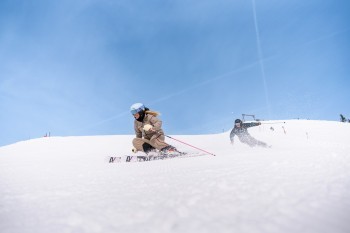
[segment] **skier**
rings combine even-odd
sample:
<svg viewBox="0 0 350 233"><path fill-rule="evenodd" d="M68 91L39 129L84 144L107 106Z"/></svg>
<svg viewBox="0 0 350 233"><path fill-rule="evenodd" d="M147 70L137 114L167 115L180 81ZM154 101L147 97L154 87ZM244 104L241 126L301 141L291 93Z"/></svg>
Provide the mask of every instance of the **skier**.
<svg viewBox="0 0 350 233"><path fill-rule="evenodd" d="M162 153L160 154L166 154L170 152L177 152L176 148L166 143L165 142L165 138L164 133L162 129L162 121L156 116L159 116L159 112L151 111L141 103L134 103L130 108L131 114L135 117L134 124L134 128L136 136L137 137L133 139L132 143L134 147L131 151L135 153L138 151L142 151L148 154L149 152L156 151L156 149Z"/></svg>
<svg viewBox="0 0 350 233"><path fill-rule="evenodd" d="M232 146L234 143L234 136L237 135L237 136L241 142L247 144L251 147L260 146L264 147L268 147L269 146L265 143L258 140L254 138L248 133L247 128L256 126L261 125L261 122L243 123L240 119L236 119L235 121L235 125L230 134L230 138Z"/></svg>

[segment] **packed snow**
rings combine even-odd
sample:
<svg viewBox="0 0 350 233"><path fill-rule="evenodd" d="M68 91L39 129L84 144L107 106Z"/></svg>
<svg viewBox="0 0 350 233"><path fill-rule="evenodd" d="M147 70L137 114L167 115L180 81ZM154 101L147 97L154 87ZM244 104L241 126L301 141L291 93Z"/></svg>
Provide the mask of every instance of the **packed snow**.
<svg viewBox="0 0 350 233"><path fill-rule="evenodd" d="M262 125L247 129L252 136L271 145L271 148L251 148L235 139L235 145L230 144L229 131L220 134L204 135L170 135L177 139L215 154L193 157L133 163L108 163L109 156L130 155L132 135L69 137L46 137L20 142L0 148L0 232L4 233L127 232L202 232L292 233L299 232L350 233L350 124L337 122L302 120L288 120L286 121L265 121ZM168 138L167 142L184 151L193 152L198 150Z"/></svg>

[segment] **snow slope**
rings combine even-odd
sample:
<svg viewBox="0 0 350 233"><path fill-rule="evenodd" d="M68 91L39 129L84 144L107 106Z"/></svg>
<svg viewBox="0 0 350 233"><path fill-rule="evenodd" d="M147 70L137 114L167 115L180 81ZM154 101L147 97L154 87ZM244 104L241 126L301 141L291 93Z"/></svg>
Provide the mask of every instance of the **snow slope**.
<svg viewBox="0 0 350 233"><path fill-rule="evenodd" d="M218 155L137 163L107 164L107 157L130 153L132 136L51 137L25 141L0 148L0 233L121 232L247 232L251 233L270 232L329 232L343 233L350 232L350 124L335 122L299 120L289 120L279 124L265 124L249 129L251 135L272 145L271 149L259 148L250 148L236 140L234 147L229 142L229 131L221 134L203 135L172 136ZM182 150L193 149L167 138L167 141Z"/></svg>

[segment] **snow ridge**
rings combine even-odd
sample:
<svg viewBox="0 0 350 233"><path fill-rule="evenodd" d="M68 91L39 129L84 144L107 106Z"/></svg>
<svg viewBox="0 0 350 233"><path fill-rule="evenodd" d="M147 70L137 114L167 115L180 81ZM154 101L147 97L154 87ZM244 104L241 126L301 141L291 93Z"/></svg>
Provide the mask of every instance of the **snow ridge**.
<svg viewBox="0 0 350 233"><path fill-rule="evenodd" d="M207 135L178 135L174 137L216 154L183 159L160 160L142 163L128 163L110 164L105 160L106 156L113 156L130 153L132 135L40 138L0 147L0 232L6 233L53 232L190 232L291 232L332 232L343 233L350 232L350 200L350 146L348 139L350 132L350 124L328 121L288 120L283 124L266 124L271 122L265 122L260 126L249 129L250 134L256 138L271 144L272 148L251 148L237 141L233 147L229 142L229 131L221 134ZM182 150L194 150L184 145L167 139L167 141Z"/></svg>

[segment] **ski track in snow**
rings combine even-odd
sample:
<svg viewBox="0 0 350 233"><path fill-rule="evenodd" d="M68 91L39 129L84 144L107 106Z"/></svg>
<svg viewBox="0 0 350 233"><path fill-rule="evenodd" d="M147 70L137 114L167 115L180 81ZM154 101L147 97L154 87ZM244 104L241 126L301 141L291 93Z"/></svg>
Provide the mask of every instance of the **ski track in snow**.
<svg viewBox="0 0 350 233"><path fill-rule="evenodd" d="M250 134L256 138L271 144L272 148L250 148L238 142L237 137L233 147L229 142L229 132L212 135L201 135L173 136L182 140L216 154L190 158L162 160L138 163L108 163L108 156L115 156L129 153L133 136L50 137L21 142L0 148L0 233L59 232L254 232L334 232L343 233L350 232L350 147L348 140L350 133L350 124L322 121L290 120L284 124L264 125L248 129ZM167 139L168 142L183 150L189 150L186 146ZM285 127L286 135L281 127Z"/></svg>

